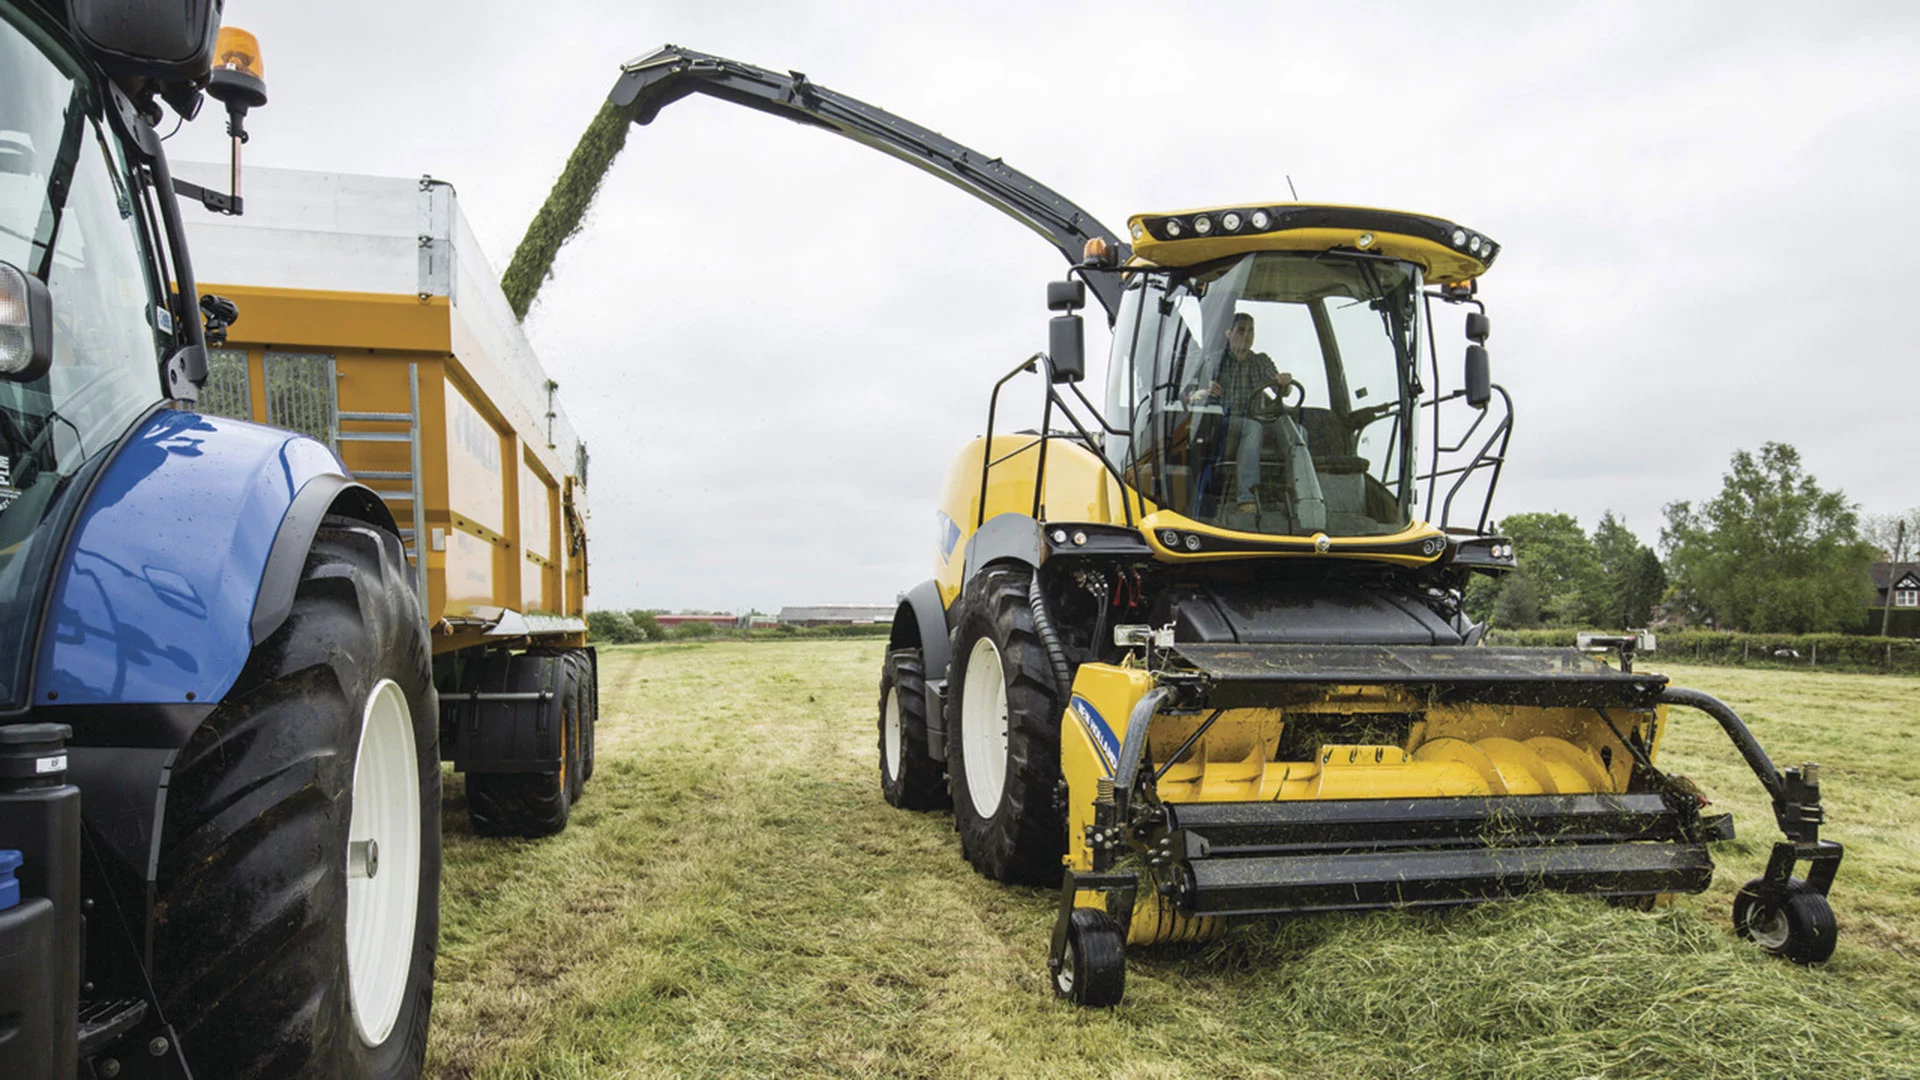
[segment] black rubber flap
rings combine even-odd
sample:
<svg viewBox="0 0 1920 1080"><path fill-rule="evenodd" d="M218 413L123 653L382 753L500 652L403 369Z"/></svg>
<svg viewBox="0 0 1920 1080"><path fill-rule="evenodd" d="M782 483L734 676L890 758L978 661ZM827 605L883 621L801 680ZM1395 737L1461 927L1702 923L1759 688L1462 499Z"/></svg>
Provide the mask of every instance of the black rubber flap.
<svg viewBox="0 0 1920 1080"><path fill-rule="evenodd" d="M1172 651L1208 676L1213 685L1208 703L1222 708L1279 704L1292 697L1286 691L1317 685L1400 685L1423 689L1441 699L1538 706L1650 708L1668 681L1656 673L1622 673L1575 649L1344 645L1259 645L1179 643Z"/></svg>

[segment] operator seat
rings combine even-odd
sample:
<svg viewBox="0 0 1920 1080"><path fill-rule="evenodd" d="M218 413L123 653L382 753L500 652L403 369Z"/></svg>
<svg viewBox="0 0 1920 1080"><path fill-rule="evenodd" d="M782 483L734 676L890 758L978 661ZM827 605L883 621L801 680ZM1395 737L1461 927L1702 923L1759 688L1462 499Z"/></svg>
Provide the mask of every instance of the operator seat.
<svg viewBox="0 0 1920 1080"><path fill-rule="evenodd" d="M1367 512L1365 480L1370 461L1356 454L1356 433L1329 408L1301 408L1300 419L1326 506L1326 529L1337 535L1369 535L1379 531L1380 523Z"/></svg>

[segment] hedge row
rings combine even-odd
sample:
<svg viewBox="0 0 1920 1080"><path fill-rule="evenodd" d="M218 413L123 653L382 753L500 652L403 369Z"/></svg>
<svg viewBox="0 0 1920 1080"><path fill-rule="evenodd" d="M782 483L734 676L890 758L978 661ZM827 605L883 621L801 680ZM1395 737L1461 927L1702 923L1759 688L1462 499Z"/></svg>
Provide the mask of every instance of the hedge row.
<svg viewBox="0 0 1920 1080"><path fill-rule="evenodd" d="M1656 649L1652 658L1688 663L1728 666L1781 667L1891 673L1920 674L1920 643L1909 639L1837 634L1778 635L1688 630L1656 633ZM1567 628L1531 630L1492 630L1488 636L1488 644L1541 647L1570 647L1576 645L1577 630Z"/></svg>

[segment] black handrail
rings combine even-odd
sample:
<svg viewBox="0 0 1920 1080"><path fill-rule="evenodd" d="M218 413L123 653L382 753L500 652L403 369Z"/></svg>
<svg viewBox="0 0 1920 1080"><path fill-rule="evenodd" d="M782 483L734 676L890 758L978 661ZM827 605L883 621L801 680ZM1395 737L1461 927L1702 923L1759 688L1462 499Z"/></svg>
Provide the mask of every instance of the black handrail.
<svg viewBox="0 0 1920 1080"><path fill-rule="evenodd" d="M1129 487L1122 472L1105 452L1104 444L1090 433L1054 387L1050 357L1043 353L1035 353L995 382L991 395L982 455L983 462L976 514L976 530L984 525L986 497L991 468L1030 450L1039 449L1036 467L1034 503L1031 516L1038 520L1040 514L1047 441L1068 436L1050 432L1052 410L1056 406L1075 432L1095 454L1119 487L1124 520L1129 528L1134 525L1133 505L1128 498ZM999 393L1006 383L1023 372L1032 372L1043 368L1047 379L1041 426L1036 441L1021 446L998 458L990 457ZM1072 386L1076 394L1097 418L1099 413L1077 386ZM1103 430L1116 434L1126 434L1100 420Z"/></svg>

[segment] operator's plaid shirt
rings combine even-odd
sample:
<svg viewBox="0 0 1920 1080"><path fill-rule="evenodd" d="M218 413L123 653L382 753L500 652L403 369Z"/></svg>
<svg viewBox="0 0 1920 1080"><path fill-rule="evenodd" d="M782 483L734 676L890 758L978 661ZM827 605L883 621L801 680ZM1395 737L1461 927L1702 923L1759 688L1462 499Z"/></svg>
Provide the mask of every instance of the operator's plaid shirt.
<svg viewBox="0 0 1920 1080"><path fill-rule="evenodd" d="M1194 391L1207 389L1211 382L1219 382L1222 391L1221 398L1206 403L1223 405L1233 415L1246 415L1259 389L1278 381L1277 367L1265 353L1251 352L1244 361L1236 359L1229 348L1224 353L1217 370L1210 378L1204 376L1184 393L1190 399Z"/></svg>

